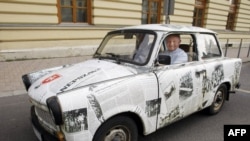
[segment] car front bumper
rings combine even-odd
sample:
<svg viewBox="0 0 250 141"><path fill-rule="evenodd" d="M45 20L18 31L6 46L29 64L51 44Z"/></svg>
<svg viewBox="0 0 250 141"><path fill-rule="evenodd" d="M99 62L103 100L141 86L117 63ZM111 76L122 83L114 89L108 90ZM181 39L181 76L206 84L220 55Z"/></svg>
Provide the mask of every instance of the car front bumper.
<svg viewBox="0 0 250 141"><path fill-rule="evenodd" d="M63 141L65 140L63 136L62 135L62 134L53 135L44 129L39 122L38 118L35 112L35 108L33 105L31 108L31 120L33 127L34 132L36 136L39 140L40 141Z"/></svg>

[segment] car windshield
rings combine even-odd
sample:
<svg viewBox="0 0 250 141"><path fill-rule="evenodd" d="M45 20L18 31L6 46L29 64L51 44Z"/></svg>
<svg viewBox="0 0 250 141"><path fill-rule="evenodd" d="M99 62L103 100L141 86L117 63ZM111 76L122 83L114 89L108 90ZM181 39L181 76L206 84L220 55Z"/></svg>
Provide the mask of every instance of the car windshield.
<svg viewBox="0 0 250 141"><path fill-rule="evenodd" d="M147 63L149 59L151 52L154 40L155 40L155 35L151 33L135 32L128 32L120 33L121 32L117 33L108 34L103 41L94 56L95 57L107 59L111 59L115 60L119 63L121 62L125 62L137 64L142 65Z"/></svg>

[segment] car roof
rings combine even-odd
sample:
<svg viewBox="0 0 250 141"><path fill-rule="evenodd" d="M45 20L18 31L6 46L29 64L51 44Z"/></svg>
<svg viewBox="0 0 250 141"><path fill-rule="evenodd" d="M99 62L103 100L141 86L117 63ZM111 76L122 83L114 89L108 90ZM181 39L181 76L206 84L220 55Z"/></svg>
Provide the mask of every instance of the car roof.
<svg viewBox="0 0 250 141"><path fill-rule="evenodd" d="M208 29L199 27L183 25L179 25L165 24L146 24L142 25L131 26L120 28L117 30L133 30L131 29L148 30L159 31L168 32L197 32L202 33L200 32L211 33L215 34L217 33L213 31Z"/></svg>

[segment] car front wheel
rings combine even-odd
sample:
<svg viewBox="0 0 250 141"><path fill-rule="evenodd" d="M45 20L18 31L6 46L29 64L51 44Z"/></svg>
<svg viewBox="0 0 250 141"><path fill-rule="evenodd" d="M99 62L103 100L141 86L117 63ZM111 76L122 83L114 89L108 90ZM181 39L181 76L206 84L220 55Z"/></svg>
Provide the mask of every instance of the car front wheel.
<svg viewBox="0 0 250 141"><path fill-rule="evenodd" d="M105 122L97 131L94 137L93 141L137 141L138 136L138 132L136 124L131 118L124 116L119 116L112 118Z"/></svg>
<svg viewBox="0 0 250 141"><path fill-rule="evenodd" d="M216 91L212 105L209 107L208 107L207 111L208 109L208 114L214 115L215 114L219 113L219 112L221 109L225 101L225 99L227 92L227 86L225 84L221 84L223 85L220 85L217 91Z"/></svg>

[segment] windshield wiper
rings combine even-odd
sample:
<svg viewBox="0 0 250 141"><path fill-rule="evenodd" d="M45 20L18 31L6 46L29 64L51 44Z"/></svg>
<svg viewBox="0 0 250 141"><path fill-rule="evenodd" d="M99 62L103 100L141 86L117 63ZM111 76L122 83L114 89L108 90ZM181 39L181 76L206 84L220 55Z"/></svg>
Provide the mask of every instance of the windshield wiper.
<svg viewBox="0 0 250 141"><path fill-rule="evenodd" d="M112 53L106 53L107 55L111 55L112 58L113 56L119 65L120 63L120 55L119 55Z"/></svg>

